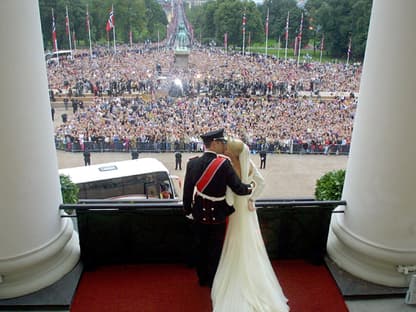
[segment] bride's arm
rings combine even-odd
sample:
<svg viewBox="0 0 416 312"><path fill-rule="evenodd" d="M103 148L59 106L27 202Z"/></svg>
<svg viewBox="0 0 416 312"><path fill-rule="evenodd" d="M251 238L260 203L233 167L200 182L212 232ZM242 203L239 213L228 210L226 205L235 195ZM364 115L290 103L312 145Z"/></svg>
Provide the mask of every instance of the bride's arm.
<svg viewBox="0 0 416 312"><path fill-rule="evenodd" d="M252 193L249 199L249 209L251 210L255 210L255 208L254 201L259 197L263 190L265 186L265 184L264 179L262 175L251 160L250 161L250 171L252 171L251 177L255 185Z"/></svg>

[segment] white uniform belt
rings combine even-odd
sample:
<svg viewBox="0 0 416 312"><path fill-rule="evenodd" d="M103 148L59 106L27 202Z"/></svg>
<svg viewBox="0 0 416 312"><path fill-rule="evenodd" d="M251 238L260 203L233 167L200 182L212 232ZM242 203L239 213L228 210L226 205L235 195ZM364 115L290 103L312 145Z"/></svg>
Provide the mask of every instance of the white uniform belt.
<svg viewBox="0 0 416 312"><path fill-rule="evenodd" d="M225 200L225 196L219 197L217 197L209 196L201 192L199 192L195 187L195 191L197 195L205 199L207 199L214 202L219 201Z"/></svg>

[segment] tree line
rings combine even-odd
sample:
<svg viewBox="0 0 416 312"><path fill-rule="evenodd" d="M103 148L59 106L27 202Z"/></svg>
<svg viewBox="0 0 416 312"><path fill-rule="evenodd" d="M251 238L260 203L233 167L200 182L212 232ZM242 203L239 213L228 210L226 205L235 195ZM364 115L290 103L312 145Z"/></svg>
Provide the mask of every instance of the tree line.
<svg viewBox="0 0 416 312"><path fill-rule="evenodd" d="M302 33L302 48L310 44L315 49L320 49L322 41L325 54L331 57L345 57L350 44L351 59L362 60L364 55L372 3L372 0L308 0L303 7L299 7L296 0L265 0L260 4L245 0L210 0L199 6L190 6L185 2L187 18L193 26L194 39L206 44L214 43L219 46L224 45L224 34L227 33L227 43L229 47L242 47L242 17L246 16L245 34L246 45L265 44L265 27L267 11L269 11L269 44L276 44L280 38L281 48L285 46L286 26L288 22L288 47L293 48L300 31L301 18L303 14ZM109 38L105 28L112 5L114 9L116 38L119 43L129 43L131 30L133 42L156 41L165 38L168 23L166 14L161 4L154 0L39 0L42 29L45 48L52 49L52 7L54 10L57 32L58 45L60 49L69 47L68 36L65 31L65 18L67 6L71 31L74 31L77 42L84 47L88 45L88 33L86 25L86 14L88 6L92 43L97 44L105 44ZM161 1L165 5L171 1Z"/></svg>
<svg viewBox="0 0 416 312"><path fill-rule="evenodd" d="M85 47L89 45L89 40L87 24L87 6L88 8L92 45L105 44L108 40L107 35L106 26L112 6L114 9L114 13L116 36L117 43L130 43L130 30L133 43L142 42L149 40L155 42L159 36L165 39L168 21L162 6L155 0L39 0L39 5L44 46L47 49L52 50L52 8L54 12L57 38L59 49L65 49L69 48L69 40L66 31L66 8L68 8L68 13L70 30L72 34L75 32L75 39L79 46ZM110 35L110 40L112 40L112 35Z"/></svg>
<svg viewBox="0 0 416 312"><path fill-rule="evenodd" d="M271 43L276 44L280 37L281 47L285 47L286 24L289 16L288 39L288 46L293 47L295 43L295 38L299 36L301 19L303 13L302 34L302 47L312 43L314 49L320 49L323 37L323 47L327 55L334 57L345 57L351 39L351 57L357 60L363 59L364 55L372 3L372 0L308 0L303 7L299 7L296 0L265 0L261 5L251 1L229 0L213 0L205 3L201 6L194 6L187 10L188 19L193 26L195 38L206 44L214 41L217 45L223 45L224 36L227 32L227 46L242 47L242 18L245 13L246 18L246 46L251 43L247 42L250 38L252 44L265 43L265 27L267 12L269 10L269 32L268 37Z"/></svg>

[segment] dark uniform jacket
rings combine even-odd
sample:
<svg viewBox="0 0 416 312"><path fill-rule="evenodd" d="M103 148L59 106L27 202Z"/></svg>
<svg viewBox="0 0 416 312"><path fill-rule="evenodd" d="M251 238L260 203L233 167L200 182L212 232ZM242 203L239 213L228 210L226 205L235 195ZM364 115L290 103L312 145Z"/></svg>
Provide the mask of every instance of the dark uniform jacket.
<svg viewBox="0 0 416 312"><path fill-rule="evenodd" d="M198 222L210 224L223 223L228 215L234 212L234 208L227 205L225 199L220 201L211 201L196 194L194 196L194 188L204 171L208 166L217 156L214 152L205 152L202 156L193 158L188 161L184 183L183 202L184 209L186 214L192 213L194 220ZM232 166L230 160L226 159L218 169L210 182L206 187L202 193L208 196L217 198L225 196L227 184L237 195L246 195L250 194L249 185L242 183Z"/></svg>

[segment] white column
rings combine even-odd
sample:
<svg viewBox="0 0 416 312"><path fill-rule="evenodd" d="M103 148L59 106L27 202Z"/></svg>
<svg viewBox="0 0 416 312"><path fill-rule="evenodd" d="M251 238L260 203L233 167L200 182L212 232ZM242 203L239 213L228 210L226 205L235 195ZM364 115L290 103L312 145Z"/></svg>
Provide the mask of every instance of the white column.
<svg viewBox="0 0 416 312"><path fill-rule="evenodd" d="M328 240L328 254L340 267L354 275L367 281L387 286L402 287L408 286L408 278L403 274L398 272L398 265L416 265L416 206L415 202L416 168L415 160L416 150L415 134L416 130L416 62L416 41L415 37L416 21L414 14L416 10L416 0L374 0L370 23L358 105L353 133L351 153L348 162L343 197L347 202L345 209L345 214L334 214L331 223L330 234Z"/></svg>
<svg viewBox="0 0 416 312"><path fill-rule="evenodd" d="M0 92L1 96L0 111L0 142L1 146L0 171L0 299L16 297L36 291L52 284L61 278L75 266L79 259L79 246L77 233L73 231L72 221L68 219L61 220L58 208L62 200L58 172L57 158L53 141L53 127L50 108L47 79L43 48L38 1L34 0L1 0L0 5L0 39L2 43L0 51L1 74Z"/></svg>

